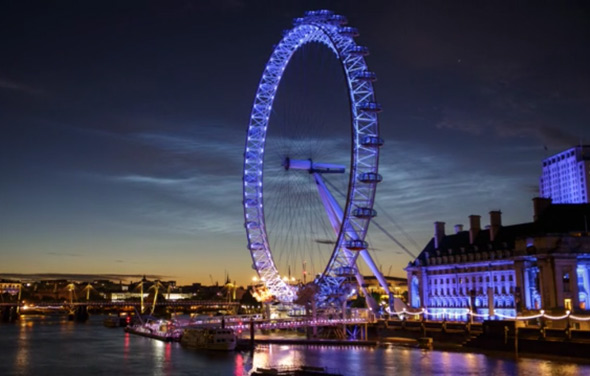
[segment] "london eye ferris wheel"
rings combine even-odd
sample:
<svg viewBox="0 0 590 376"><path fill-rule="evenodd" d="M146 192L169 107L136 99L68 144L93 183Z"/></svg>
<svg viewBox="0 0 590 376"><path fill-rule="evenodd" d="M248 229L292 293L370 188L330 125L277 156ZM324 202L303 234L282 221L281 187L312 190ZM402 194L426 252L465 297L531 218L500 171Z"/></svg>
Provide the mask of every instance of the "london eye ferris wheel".
<svg viewBox="0 0 590 376"><path fill-rule="evenodd" d="M365 284L357 262L360 257L387 292L387 283L369 253L366 237L370 221L377 214L373 207L377 184L383 179L378 173L379 151L384 141L379 137L378 117L381 107L376 101L373 86L376 76L367 66L365 59L369 48L356 44L357 29L346 25L346 18L326 10L305 12L304 17L295 19L293 29L287 30L272 52L258 85L248 127L244 158L243 181L243 202L246 233L254 268L270 293L282 302L294 302L298 290L290 280L308 282L305 275L310 274L317 289L316 300L319 305L328 305L346 298L351 292L351 280L362 289Z"/></svg>

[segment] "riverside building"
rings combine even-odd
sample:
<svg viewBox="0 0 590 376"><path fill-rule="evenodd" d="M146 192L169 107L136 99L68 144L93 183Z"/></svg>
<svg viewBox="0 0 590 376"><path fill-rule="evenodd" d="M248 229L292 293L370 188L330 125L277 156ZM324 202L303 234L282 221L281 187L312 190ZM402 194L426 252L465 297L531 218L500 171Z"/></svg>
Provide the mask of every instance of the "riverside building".
<svg viewBox="0 0 590 376"><path fill-rule="evenodd" d="M590 191L590 145L583 145L574 147L543 160L543 167L539 185L540 192L540 196L546 198L551 198L553 203L589 203Z"/></svg>
<svg viewBox="0 0 590 376"><path fill-rule="evenodd" d="M590 220L590 204L552 204L550 199L534 198L534 222L503 226L500 211L490 211L489 216L490 225L482 229L480 215L471 215L469 219L470 227L465 231L462 225L456 225L452 234L446 234L444 222L435 222L434 236L415 260L406 267L410 308L426 308L430 318L468 320L467 309L485 317L515 316L542 310L555 313L568 311L584 313L590 313L590 235L588 231Z"/></svg>

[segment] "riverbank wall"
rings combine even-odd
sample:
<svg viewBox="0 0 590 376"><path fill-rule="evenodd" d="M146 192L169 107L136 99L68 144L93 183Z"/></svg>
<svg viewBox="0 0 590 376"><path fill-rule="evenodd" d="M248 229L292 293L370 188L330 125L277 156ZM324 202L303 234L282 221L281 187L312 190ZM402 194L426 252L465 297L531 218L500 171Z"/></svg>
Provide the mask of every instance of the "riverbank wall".
<svg viewBox="0 0 590 376"><path fill-rule="evenodd" d="M572 329L568 327L562 329L534 326L520 327L513 321L485 321L481 323L455 323L416 321L390 321L388 322L381 322L374 326L370 332L369 339L375 339L382 343L393 343L417 346L419 339L425 337L432 338L433 348L460 351L497 351L516 354L521 353L542 354L581 358L587 358L590 351L590 331Z"/></svg>

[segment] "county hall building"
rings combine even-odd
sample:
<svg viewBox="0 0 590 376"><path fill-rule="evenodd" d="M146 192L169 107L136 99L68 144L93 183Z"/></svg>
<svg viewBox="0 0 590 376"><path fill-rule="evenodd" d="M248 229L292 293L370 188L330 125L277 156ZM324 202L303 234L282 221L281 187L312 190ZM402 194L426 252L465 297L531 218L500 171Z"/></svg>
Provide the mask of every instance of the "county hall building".
<svg viewBox="0 0 590 376"><path fill-rule="evenodd" d="M447 234L444 222L435 222L434 236L415 260L406 266L408 285L408 304L415 309L426 308L428 312L440 318L444 315L447 319L468 320L466 307L479 315L514 316L541 310L557 313L568 311L590 314L590 235L590 204L552 204L549 198L533 198L534 217L531 223L502 226L501 211L489 212L489 226L482 228L480 215L470 215L468 230L457 224L452 233Z"/></svg>

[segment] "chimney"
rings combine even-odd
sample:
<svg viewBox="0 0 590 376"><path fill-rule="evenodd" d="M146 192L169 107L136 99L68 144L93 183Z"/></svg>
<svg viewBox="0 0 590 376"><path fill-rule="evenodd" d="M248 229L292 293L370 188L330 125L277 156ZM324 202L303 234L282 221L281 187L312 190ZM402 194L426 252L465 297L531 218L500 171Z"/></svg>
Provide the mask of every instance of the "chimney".
<svg viewBox="0 0 590 376"><path fill-rule="evenodd" d="M458 233L463 231L463 225L461 224L456 224L454 227L455 233L458 234Z"/></svg>
<svg viewBox="0 0 590 376"><path fill-rule="evenodd" d="M471 215L469 216L470 224L470 228L469 232L470 238L470 244L474 244L474 241L478 234L481 228L480 222L480 218L482 218L478 215Z"/></svg>
<svg viewBox="0 0 590 376"><path fill-rule="evenodd" d="M547 209L551 204L552 203L552 199L550 198L546 198L537 197L533 198L533 203L534 215L533 220L536 222L539 218L543 211Z"/></svg>
<svg viewBox="0 0 590 376"><path fill-rule="evenodd" d="M492 242L494 241L501 226L502 226L501 221L501 211L497 210L499 211L491 211L489 212L490 218L490 241Z"/></svg>
<svg viewBox="0 0 590 376"><path fill-rule="evenodd" d="M445 224L444 222L440 222L436 221L438 222L434 222L435 228L434 237L434 241L435 249L439 249L440 246L445 235Z"/></svg>

